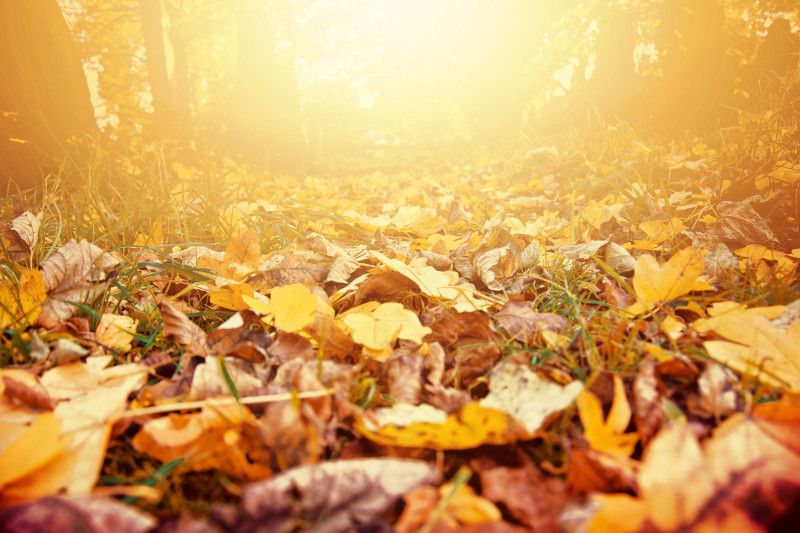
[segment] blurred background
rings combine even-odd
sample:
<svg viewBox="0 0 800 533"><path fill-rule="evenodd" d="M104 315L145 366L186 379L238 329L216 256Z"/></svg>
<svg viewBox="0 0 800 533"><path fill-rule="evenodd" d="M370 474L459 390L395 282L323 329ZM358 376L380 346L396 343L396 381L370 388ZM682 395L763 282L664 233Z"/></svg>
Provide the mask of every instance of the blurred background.
<svg viewBox="0 0 800 533"><path fill-rule="evenodd" d="M202 150L224 153L278 173L304 174L343 158L400 163L426 153L450 154L539 138L564 128L590 126L598 121L626 121L642 132L665 137L735 127L747 116L767 110L796 118L798 36L797 5L792 1L643 0L639 1L509 0L226 0L0 0L0 76L0 173L24 184L40 180L49 163L69 156L69 146L103 137L115 141L117 148L135 150L144 143L175 143L195 152Z"/></svg>

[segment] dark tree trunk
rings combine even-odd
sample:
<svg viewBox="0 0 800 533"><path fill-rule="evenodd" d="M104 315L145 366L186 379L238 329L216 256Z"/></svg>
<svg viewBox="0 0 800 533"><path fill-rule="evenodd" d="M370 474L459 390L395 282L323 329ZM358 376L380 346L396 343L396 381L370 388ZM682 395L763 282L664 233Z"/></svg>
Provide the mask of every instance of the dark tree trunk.
<svg viewBox="0 0 800 533"><path fill-rule="evenodd" d="M301 128L300 102L294 65L289 58L282 58L276 53L272 26L269 15L262 9L242 9L238 14L238 48L237 77L229 104L229 138L234 148L254 163L267 163L270 169L278 172L295 173L303 168L306 150Z"/></svg>
<svg viewBox="0 0 800 533"><path fill-rule="evenodd" d="M186 86L186 62L182 39L171 29L170 18L165 10L164 0L140 0L143 36L147 54L148 77L152 92L155 117L156 133L163 136L174 136L183 137L187 133L189 113Z"/></svg>
<svg viewBox="0 0 800 533"><path fill-rule="evenodd" d="M69 138L83 131L92 132L96 126L87 83L79 56L66 23L55 0L0 0L0 120L0 194L6 194L12 181L22 189L40 184L47 171L58 165L65 155Z"/></svg>

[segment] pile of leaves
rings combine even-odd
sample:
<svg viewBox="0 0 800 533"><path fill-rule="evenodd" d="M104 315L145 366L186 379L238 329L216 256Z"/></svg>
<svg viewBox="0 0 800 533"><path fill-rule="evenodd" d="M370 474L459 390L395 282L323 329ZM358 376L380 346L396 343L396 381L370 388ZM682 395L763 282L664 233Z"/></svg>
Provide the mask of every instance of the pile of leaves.
<svg viewBox="0 0 800 533"><path fill-rule="evenodd" d="M6 200L1 232L4 254L0 295L0 519L8 530L140 531L200 528L210 531L472 531L513 532L587 528L591 531L778 530L796 517L800 502L800 403L800 292L796 271L800 253L796 194L800 165L778 159L753 182L729 174L720 155L701 143L665 151L645 145L626 131L610 130L579 150L557 145L530 149L513 159L470 166L449 165L403 173L293 179L267 176L210 190L202 171L174 163L170 185L114 201L97 194L72 205L68 193L36 204L19 197Z"/></svg>

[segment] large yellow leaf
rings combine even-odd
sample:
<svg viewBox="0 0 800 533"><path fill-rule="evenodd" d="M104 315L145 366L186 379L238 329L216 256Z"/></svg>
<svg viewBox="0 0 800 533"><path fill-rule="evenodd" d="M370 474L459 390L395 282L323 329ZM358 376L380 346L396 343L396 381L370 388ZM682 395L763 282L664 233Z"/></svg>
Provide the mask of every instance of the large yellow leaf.
<svg viewBox="0 0 800 533"><path fill-rule="evenodd" d="M632 313L637 313L651 309L658 303L671 301L693 290L711 288L706 284L697 281L705 266L702 252L693 248L687 248L677 253L665 264L660 266L654 257L650 255L643 255L638 258L634 267L633 285L639 302L626 310Z"/></svg>
<svg viewBox="0 0 800 533"><path fill-rule="evenodd" d="M755 378L768 385L795 393L800 392L800 328L800 321L793 322L786 332L774 326L764 317L754 312L746 311L736 311L704 321L705 326L710 325L716 333L730 340L713 340L704 342L704 346L712 358L725 364L741 373Z"/></svg>
<svg viewBox="0 0 800 533"><path fill-rule="evenodd" d="M46 412L38 417L32 424L20 432L17 424L3 422L0 426L3 436L0 440L0 446L5 445L0 453L0 489L24 477L50 462L62 450L64 443L61 434L61 421L50 412ZM9 442L4 442L8 436L17 437Z"/></svg>
<svg viewBox="0 0 800 533"><path fill-rule="evenodd" d="M286 286L273 288L270 295L270 302L263 308L273 317L276 328L287 332L298 332L313 321L318 304L318 299L309 288L301 284L292 284Z"/></svg>
<svg viewBox="0 0 800 533"><path fill-rule="evenodd" d="M351 313L344 316L343 321L352 331L352 339L372 350L381 350L392 345L399 338L413 341L421 345L423 337L431 332L430 328L422 326L417 315L413 312L404 308L401 303L389 302L378 306L370 313Z"/></svg>

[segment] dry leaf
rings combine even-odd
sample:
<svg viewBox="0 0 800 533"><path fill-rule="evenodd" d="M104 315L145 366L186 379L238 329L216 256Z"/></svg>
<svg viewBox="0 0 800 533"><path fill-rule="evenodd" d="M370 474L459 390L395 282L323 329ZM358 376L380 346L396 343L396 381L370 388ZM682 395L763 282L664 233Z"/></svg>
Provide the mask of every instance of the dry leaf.
<svg viewBox="0 0 800 533"><path fill-rule="evenodd" d="M42 311L41 303L47 298L45 286L41 273L36 270L30 271L24 270L19 275L17 286L17 290L9 283L5 281L0 286L0 330L4 329L19 322L23 324L33 323Z"/></svg>
<svg viewBox="0 0 800 533"><path fill-rule="evenodd" d="M555 383L543 380L526 365L518 365L507 361L497 365L492 371L489 381L489 394L478 402L481 407L494 409L508 414L521 424L527 433L532 436L540 429L549 417L571 405L583 388L581 381L574 381L563 387Z"/></svg>
<svg viewBox="0 0 800 533"><path fill-rule="evenodd" d="M634 270L633 284L638 302L626 310L630 313L637 314L650 309L658 303L664 303L669 302L691 291L709 288L706 284L698 283L698 278L702 272L705 264L702 253L698 250L691 248L687 248L677 253L665 265L659 266L655 258L649 255L643 255L638 258Z"/></svg>
<svg viewBox="0 0 800 533"><path fill-rule="evenodd" d="M84 240L78 242L72 239L55 251L53 255L40 264L40 268L48 298L42 305L42 312L47 315L62 319L69 318L77 312L77 308L67 302L90 303L105 291L107 283L105 279L105 270L118 263L96 246Z"/></svg>
<svg viewBox="0 0 800 533"><path fill-rule="evenodd" d="M383 514L395 506L402 496L420 486L437 483L439 475L427 462L386 458L351 460L340 459L336 461L298 467L264 481L248 485L236 512L217 516L227 532L242 533L255 530L272 531L290 531L298 522L327 533L342 533L380 523Z"/></svg>
<svg viewBox="0 0 800 533"><path fill-rule="evenodd" d="M193 345L199 349L206 346L206 333L195 324L188 319L184 314L165 301L162 301L158 306L163 322L163 327L162 332L165 338L174 340L184 346L189 346Z"/></svg>
<svg viewBox="0 0 800 533"><path fill-rule="evenodd" d="M509 334L510 338L530 345L536 342L539 331L548 331L561 332L565 327L567 322L564 316L554 313L544 313L534 312L529 306L521 302L509 301L494 316Z"/></svg>
<svg viewBox="0 0 800 533"><path fill-rule="evenodd" d="M378 443L398 446L428 448L438 450L470 449L486 444L507 444L527 435L511 417L497 410L483 407L473 402L466 405L457 413L449 414L425 404L418 406L399 403L390 408L379 408L357 419L353 427L361 434ZM371 418L376 418L377 424L372 422Z"/></svg>
<svg viewBox="0 0 800 533"><path fill-rule="evenodd" d="M136 331L137 325L137 321L130 317L117 315L107 313L102 315L95 334L97 342L114 350L130 351L132 348L133 335Z"/></svg>
<svg viewBox="0 0 800 533"><path fill-rule="evenodd" d="M581 421L584 426L584 435L592 449L622 458L630 457L639 438L636 433L624 433L631 419L631 412L622 381L618 374L614 374L614 399L608 417L604 420L601 403L594 394L587 390L582 390L577 399L578 409Z"/></svg>
<svg viewBox="0 0 800 533"><path fill-rule="evenodd" d="M48 497L32 503L0 509L0 520L6 533L52 532L67 533L88 533L113 531L117 533L148 533L158 524L156 518L131 506L110 498L90 497L80 497L62 498Z"/></svg>
<svg viewBox="0 0 800 533"><path fill-rule="evenodd" d="M216 404L210 403L198 413L186 414L173 414L146 422L131 442L137 450L152 456L165 463L181 458L185 459L184 465L196 471L220 469L237 478L254 480L268 477L273 472L265 465L251 462L248 458L247 451L241 435L242 424L253 419L247 407L232 404Z"/></svg>
<svg viewBox="0 0 800 533"><path fill-rule="evenodd" d="M800 406L787 401L757 405L750 416L738 413L723 422L701 448L689 426L673 424L661 431L648 446L638 477L639 499L626 495L608 495L599 497L602 507L590 523L590 531L638 531L656 528L660 531L764 531L781 523L800 499L800 486L794 473L800 468L800 456L795 445L800 435Z"/></svg>

